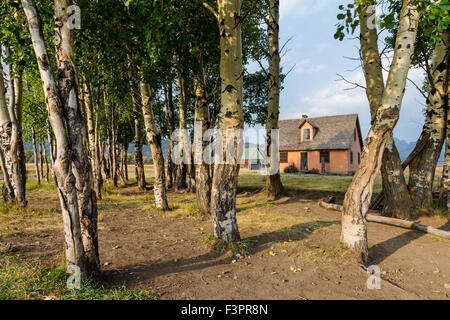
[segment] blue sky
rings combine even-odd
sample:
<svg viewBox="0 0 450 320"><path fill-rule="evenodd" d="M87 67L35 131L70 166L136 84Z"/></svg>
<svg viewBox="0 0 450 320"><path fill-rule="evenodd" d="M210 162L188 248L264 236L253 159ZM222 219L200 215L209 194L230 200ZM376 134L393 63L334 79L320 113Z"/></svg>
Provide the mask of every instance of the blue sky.
<svg viewBox="0 0 450 320"><path fill-rule="evenodd" d="M291 41L287 44L288 51L282 59L282 66L286 72L295 65L294 69L285 80L284 89L281 94L280 109L280 119L287 119L300 117L305 114L311 117L316 116L333 115L351 113L358 113L364 139L370 128L370 118L369 107L364 89L344 90L352 86L338 80L337 72L346 78L364 85L364 78L361 68L354 70L360 62L346 59L345 57L358 57L359 39L352 40L346 39L341 42L333 38L336 28L339 1L333 0L280 0L280 45L292 37ZM424 120L423 111L425 100L413 85L408 83L399 121L394 132L395 137L410 142L416 141L421 131ZM409 77L421 86L423 76L423 70L411 70ZM249 71L256 67L251 65Z"/></svg>

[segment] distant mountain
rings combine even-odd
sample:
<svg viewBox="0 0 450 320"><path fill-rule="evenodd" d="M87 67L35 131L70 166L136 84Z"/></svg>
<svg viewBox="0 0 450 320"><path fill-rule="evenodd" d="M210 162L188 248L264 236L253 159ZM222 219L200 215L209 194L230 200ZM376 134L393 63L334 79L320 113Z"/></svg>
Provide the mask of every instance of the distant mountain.
<svg viewBox="0 0 450 320"><path fill-rule="evenodd" d="M396 146L399 152L401 160L404 161L409 155L413 150L416 144L416 142L409 142L409 143L403 140L397 139L399 138L394 138ZM444 148L443 149L439 158L438 162L438 166L443 166L444 158L445 157Z"/></svg>

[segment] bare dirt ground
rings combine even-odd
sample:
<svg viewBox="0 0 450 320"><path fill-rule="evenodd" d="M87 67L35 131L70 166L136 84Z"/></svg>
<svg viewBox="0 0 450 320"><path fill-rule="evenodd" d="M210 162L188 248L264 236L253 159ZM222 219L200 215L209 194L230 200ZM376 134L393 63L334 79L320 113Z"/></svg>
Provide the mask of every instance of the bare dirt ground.
<svg viewBox="0 0 450 320"><path fill-rule="evenodd" d="M242 238L255 246L249 256L239 258L230 253L220 253L202 241L212 232L209 217L203 217L191 208L196 196L189 194L169 193L169 200L174 210L165 214L152 208L152 191L138 192L136 186L115 189L100 202L99 219L99 244L102 267L101 282L108 287L125 285L128 289L142 289L157 292L160 299L450 299L450 241L419 232L369 222L368 232L371 263L380 267L383 279L380 290L369 290L365 284L369 275L353 261L351 252L338 244L340 231L340 214L319 207L314 199L323 196L303 191L291 191L288 196L268 204L263 193L256 190L241 190L238 199L238 222ZM38 230L8 235L0 235L0 243L11 243L16 247L15 254L25 259L39 258L49 264L63 259L63 240L62 227L55 225L42 226ZM30 207L54 211L59 222L59 203L56 197L48 193L30 192ZM425 217L418 220L422 223L450 230L449 220L442 217Z"/></svg>

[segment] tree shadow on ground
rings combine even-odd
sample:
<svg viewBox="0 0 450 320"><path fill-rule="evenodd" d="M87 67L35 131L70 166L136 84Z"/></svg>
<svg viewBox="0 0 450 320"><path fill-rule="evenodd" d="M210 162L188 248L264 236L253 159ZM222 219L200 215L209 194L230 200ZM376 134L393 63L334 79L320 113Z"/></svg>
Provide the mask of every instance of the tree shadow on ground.
<svg viewBox="0 0 450 320"><path fill-rule="evenodd" d="M212 250L204 254L189 258L182 258L175 260L162 261L156 260L134 265L125 266L120 269L103 271L99 279L106 287L113 287L119 285L131 286L138 285L144 281L162 276L193 271L200 271L209 267L226 264L230 264L234 258L231 254ZM311 222L298 224L272 232L265 233L244 239L243 240L253 243L253 248L251 254L254 254L264 250L274 243L288 241L298 241L308 238L309 234L315 230L335 224L339 224L339 221L320 221L318 222Z"/></svg>
<svg viewBox="0 0 450 320"><path fill-rule="evenodd" d="M416 230L411 230L395 237L384 241L373 246L369 250L369 264L373 265L375 264L379 264L397 251L403 247L420 238L427 234ZM448 222L438 229L447 230L450 226L450 220Z"/></svg>

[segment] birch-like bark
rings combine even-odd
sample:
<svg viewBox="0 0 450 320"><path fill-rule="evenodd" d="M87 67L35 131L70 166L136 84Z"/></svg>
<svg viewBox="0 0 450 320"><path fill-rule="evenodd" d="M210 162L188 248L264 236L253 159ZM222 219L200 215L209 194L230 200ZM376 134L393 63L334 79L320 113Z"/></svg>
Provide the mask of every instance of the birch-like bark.
<svg viewBox="0 0 450 320"><path fill-rule="evenodd" d="M394 141L392 133L386 145L383 155L381 170L383 190L385 197L382 213L382 215L399 218L408 218L413 206L404 175L401 160ZM378 45L378 33L377 28L373 26L369 26L369 19L373 14L367 11L371 4L368 0L362 7L360 22L360 27L361 33L360 40L366 84L366 93L370 106L372 123L375 119L377 111L381 104L384 90L384 84L381 60Z"/></svg>
<svg viewBox="0 0 450 320"><path fill-rule="evenodd" d="M94 274L100 270L100 265L98 249L97 206L97 199L93 187L91 166L86 148L86 135L85 122L82 114L78 96L78 88L77 73L74 56L73 39L73 31L69 24L69 11L66 9L74 3L70 0L55 0L55 33L60 41L55 42L56 50L56 57L58 69L58 85L63 109L65 110L64 115L66 119L68 135L71 148L72 169L76 179L76 185L83 243L87 265L87 273Z"/></svg>
<svg viewBox="0 0 450 320"><path fill-rule="evenodd" d="M155 124L154 119L151 97L151 90L146 82L140 81L140 87L142 110L146 131L147 140L150 146L153 160L154 172L155 179L154 182L154 195L156 208L163 210L167 210L169 209L167 200L164 161L161 145L161 135L159 130Z"/></svg>
<svg viewBox="0 0 450 320"><path fill-rule="evenodd" d="M441 182L439 201L439 205L443 208L450 209L450 114L449 110L450 100L450 94L448 89L450 84L448 76L450 73L450 55L447 51L447 81L444 86L446 94L444 99L446 107L446 138L445 157L442 177ZM447 44L448 47L448 41Z"/></svg>
<svg viewBox="0 0 450 320"><path fill-rule="evenodd" d="M83 89L84 101L86 112L87 128L89 151L89 156L91 163L92 167L93 179L94 187L97 193L97 197L101 200L101 171L99 167L99 163L97 145L95 133L94 114L92 97L90 88L86 80L85 80L83 84Z"/></svg>
<svg viewBox="0 0 450 320"><path fill-rule="evenodd" d="M135 166L136 178L139 190L144 191L146 190L146 185L144 169L142 150L142 140L141 133L140 118L142 113L142 109L140 107L140 103L138 100L138 95L136 87L133 80L133 75L131 62L129 65L128 70L130 90L133 106L134 130L135 135L134 139L135 145Z"/></svg>
<svg viewBox="0 0 450 320"><path fill-rule="evenodd" d="M44 179L45 176L44 171L44 162L43 145L43 140L39 135L38 144L39 149L40 167L40 174L42 179Z"/></svg>
<svg viewBox="0 0 450 320"><path fill-rule="evenodd" d="M39 165L39 156L36 145L36 133L34 128L32 128L32 139L33 149L34 161L35 169L36 181L37 181L39 185L41 182L40 170Z"/></svg>
<svg viewBox="0 0 450 320"><path fill-rule="evenodd" d="M127 181L129 180L128 173L128 165L127 161L128 149L129 144L127 143L123 143L122 146L122 150L121 154L122 158L121 163L123 175L123 178Z"/></svg>
<svg viewBox="0 0 450 320"><path fill-rule="evenodd" d="M13 121L13 127L16 122L17 128L13 132L18 136L14 139L17 145L17 165L14 176L12 177L16 200L20 205L24 206L27 204L26 197L26 159L24 145L23 140L22 117L23 91L23 74L20 70L14 78L14 90L15 96L14 103L15 101L14 109L9 111L14 114L16 121Z"/></svg>
<svg viewBox="0 0 450 320"><path fill-rule="evenodd" d="M420 137L418 143L427 138L427 142L419 155L412 160L409 166L410 171L409 182L409 187L414 203L415 207L426 207L432 204L432 190L436 167L442 148L445 139L446 129L446 117L448 106L447 96L448 92L448 63L450 36L449 29L441 33L443 39L435 47L432 58L432 86L429 92L427 102L426 120Z"/></svg>
<svg viewBox="0 0 450 320"><path fill-rule="evenodd" d="M195 102L195 108L194 121L201 124L201 128L194 126L195 130L201 130L193 136L200 139L194 141L195 161L195 181L196 187L197 205L204 214L209 214L212 182L209 164L205 163L203 156L204 151L208 144L208 141L203 141L202 137L204 137L206 131L210 129L210 124L209 107L207 97L207 91L203 68L203 60L200 52L197 51L198 61L198 69L194 78Z"/></svg>
<svg viewBox="0 0 450 320"><path fill-rule="evenodd" d="M172 135L175 129L175 121L173 101L173 94L172 81L169 79L166 97L166 116L168 124L169 134L169 144L167 160L167 189L172 189L174 182L174 173L175 167L172 158L172 154L174 146Z"/></svg>
<svg viewBox="0 0 450 320"><path fill-rule="evenodd" d="M4 174L4 182L2 192L4 200L7 201L15 197L10 175L8 168L6 164L5 155L9 152L10 148L9 144L11 140L11 128L12 124L10 118L6 101L5 87L4 85L2 65L0 60L0 135L2 140L1 147L2 151L1 152L2 169ZM1 42L0 47L1 49Z"/></svg>
<svg viewBox="0 0 450 320"><path fill-rule="evenodd" d="M6 169L8 172L10 183L13 189L14 197L18 204L25 206L26 204L25 192L26 174L24 159L25 158L23 145L22 132L20 124L16 114L16 108L20 115L20 121L22 113L21 111L22 105L22 73L19 71L17 75L13 76L14 71L12 63L7 66L9 97L9 103L7 107L10 124L8 125L6 131L4 128L2 135L4 137L4 141L2 141L2 147L4 152ZM10 58L11 56L8 43L5 47L6 57Z"/></svg>
<svg viewBox="0 0 450 320"><path fill-rule="evenodd" d="M79 267L82 273L86 272L83 244L81 235L80 218L75 176L72 171L71 153L69 140L66 132L65 123L63 116L63 106L60 95L53 74L54 74L51 66L45 45L42 26L41 19L34 1L32 0L21 0L22 6L26 16L42 82L49 119L51 125L56 138L57 151L54 166L60 200L63 219L66 249L66 261L67 265L75 265Z"/></svg>
<svg viewBox="0 0 450 320"><path fill-rule="evenodd" d="M180 64L176 55L174 55L175 67L177 78L178 110L179 108L179 126L180 134L178 140L178 145L182 145L185 143L184 139L183 130L186 130L186 94L185 81L182 75L182 67ZM179 164L178 163L175 178L175 189L179 191L187 188L187 182L186 184L187 174L187 167L185 162L183 162ZM187 155L184 155L184 148L180 148L180 152L179 155L180 159L186 158L187 160Z"/></svg>
<svg viewBox="0 0 450 320"><path fill-rule="evenodd" d="M266 125L266 167L271 168L274 164L271 163L272 134L272 130L278 129L280 90L280 63L279 40L279 0L269 0L270 12L268 28L269 56L268 102L267 118ZM266 176L266 186L268 194L268 198L272 200L276 199L284 190L279 171L275 174Z"/></svg>
<svg viewBox="0 0 450 320"><path fill-rule="evenodd" d="M7 170L6 165L4 154L2 149L0 149L0 161L1 169L3 173L2 198L3 197L4 202L7 202L14 198L14 191L11 184L9 175Z"/></svg>
<svg viewBox="0 0 450 320"><path fill-rule="evenodd" d="M244 125L243 114L243 78L241 29L240 12L242 0L217 0L218 10L217 15L219 27L221 57L220 64L221 90L221 106L218 124L221 139L223 154L226 155L227 135L231 130L242 130ZM225 242L236 241L240 240L236 217L236 199L239 165L237 157L239 140L237 144L232 141L234 154L232 159L225 159L226 163L217 163L217 153L214 167L214 173L212 185L210 212L212 217L213 226L216 237Z"/></svg>
<svg viewBox="0 0 450 320"><path fill-rule="evenodd" d="M420 16L412 0L404 0L400 14L399 29L397 34L394 55L385 89L383 95L381 104L377 111L376 116L367 137L366 144L363 150L360 165L346 194L343 206L341 241L349 248L357 252L362 262L367 262L368 256L367 227L366 217L373 191L373 185L381 165L384 150L387 142L398 120L408 73L411 63L411 57L413 56L419 18Z"/></svg>

